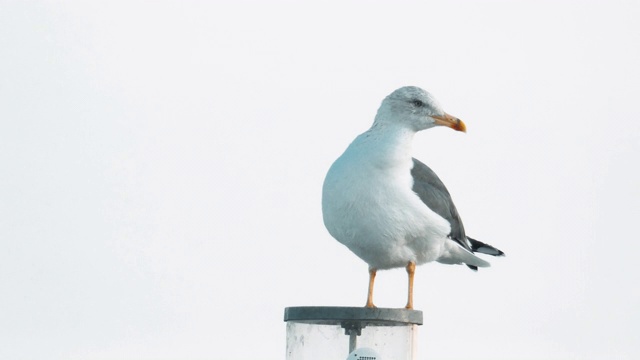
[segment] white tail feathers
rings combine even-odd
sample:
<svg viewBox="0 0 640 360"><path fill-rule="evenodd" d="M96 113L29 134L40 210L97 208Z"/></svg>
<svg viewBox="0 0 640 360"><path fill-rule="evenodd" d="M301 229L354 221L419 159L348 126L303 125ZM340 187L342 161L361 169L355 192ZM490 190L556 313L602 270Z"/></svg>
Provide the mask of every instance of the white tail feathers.
<svg viewBox="0 0 640 360"><path fill-rule="evenodd" d="M441 263L448 264L461 264L463 263L471 266L480 267L489 267L490 263L478 257L468 250L463 247L455 241L445 241L445 252L437 261Z"/></svg>

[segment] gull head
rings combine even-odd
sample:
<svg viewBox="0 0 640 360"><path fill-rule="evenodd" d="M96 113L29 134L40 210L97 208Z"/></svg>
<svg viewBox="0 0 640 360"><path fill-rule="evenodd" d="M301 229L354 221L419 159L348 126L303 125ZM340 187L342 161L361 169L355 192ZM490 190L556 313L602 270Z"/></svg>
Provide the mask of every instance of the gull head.
<svg viewBox="0 0 640 360"><path fill-rule="evenodd" d="M428 92L418 87L412 86L408 86L397 89L384 99L378 111L374 122L374 126L380 125L385 126L398 126L406 128L416 132L436 126L446 126L458 131L466 132L466 126L461 120L444 112L437 100Z"/></svg>

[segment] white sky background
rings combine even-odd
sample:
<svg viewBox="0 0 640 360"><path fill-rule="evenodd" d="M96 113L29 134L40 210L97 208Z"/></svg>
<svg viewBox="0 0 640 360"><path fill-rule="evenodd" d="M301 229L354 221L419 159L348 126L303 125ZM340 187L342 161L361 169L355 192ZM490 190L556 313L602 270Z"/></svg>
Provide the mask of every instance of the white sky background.
<svg viewBox="0 0 640 360"><path fill-rule="evenodd" d="M493 267L474 273L464 267L430 264L417 268L415 306L424 311L425 325L418 330L420 359L634 359L640 357L640 304L637 221L640 217L640 22L638 2L491 2L461 1L380 3L333 1L320 4L231 2L37 2L3 1L0 5L0 337L0 359L284 359L285 349L284 307L304 305L364 305L367 285L367 266L325 231L320 208L321 185L328 167L355 136L369 128L381 99L400 85L418 85L435 94L447 112L466 120L467 135L439 127L416 136L414 155L433 167L450 189L470 235L505 250L507 258L491 259ZM375 294L378 307L402 307L405 302L406 281L403 269L379 273Z"/></svg>

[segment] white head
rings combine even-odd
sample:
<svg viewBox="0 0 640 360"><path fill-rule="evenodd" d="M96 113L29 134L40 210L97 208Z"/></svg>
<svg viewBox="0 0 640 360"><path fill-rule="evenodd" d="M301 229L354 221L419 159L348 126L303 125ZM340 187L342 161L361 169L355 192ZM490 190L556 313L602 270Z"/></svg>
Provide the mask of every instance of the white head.
<svg viewBox="0 0 640 360"><path fill-rule="evenodd" d="M406 86L396 90L389 95L383 100L375 118L374 125L393 125L406 127L416 132L436 126L446 126L454 129L458 131L466 132L466 126L461 120L450 115L444 112L437 100L428 92L420 88L412 86Z"/></svg>

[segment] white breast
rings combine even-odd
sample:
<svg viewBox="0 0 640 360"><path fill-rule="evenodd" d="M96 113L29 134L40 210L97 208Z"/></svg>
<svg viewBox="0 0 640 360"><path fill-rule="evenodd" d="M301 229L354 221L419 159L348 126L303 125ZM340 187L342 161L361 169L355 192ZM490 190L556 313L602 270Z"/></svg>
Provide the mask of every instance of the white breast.
<svg viewBox="0 0 640 360"><path fill-rule="evenodd" d="M322 208L325 225L332 236L345 245L373 268L382 269L406 266L409 261L414 261L419 264L438 259L443 250L443 244L450 229L449 223L426 206L412 190L413 181L410 172L413 163L409 149L398 146L394 139L380 138L377 134L368 132L359 136L329 170L323 188ZM400 143L411 144L410 139L397 139ZM392 143L385 147L385 140Z"/></svg>

